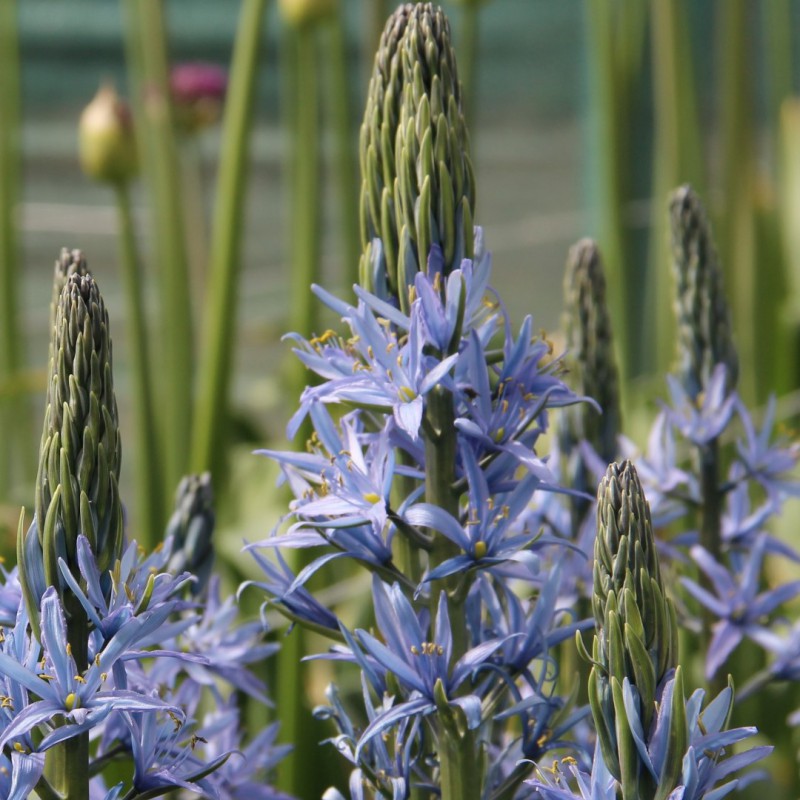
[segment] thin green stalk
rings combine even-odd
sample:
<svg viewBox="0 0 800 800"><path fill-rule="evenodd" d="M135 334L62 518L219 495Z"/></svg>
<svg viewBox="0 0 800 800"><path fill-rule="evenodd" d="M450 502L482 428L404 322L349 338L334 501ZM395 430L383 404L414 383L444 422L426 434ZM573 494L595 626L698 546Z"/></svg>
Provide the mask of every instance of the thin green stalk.
<svg viewBox="0 0 800 800"><path fill-rule="evenodd" d="M294 134L292 138L293 150L293 171L291 279L291 329L307 338L312 334L315 319L313 295L310 290L311 284L319 282L320 260L320 186L319 105L315 37L315 30L309 26L294 31L297 98L293 110ZM305 384L306 369L297 361L296 387L299 392Z"/></svg>
<svg viewBox="0 0 800 800"><path fill-rule="evenodd" d="M209 248L210 238L207 221L205 200L207 192L203 178L203 167L199 136L184 135L179 138L179 165L181 177L181 193L184 200L184 225L189 274L189 281L193 318L197 319L202 311L205 293L208 283ZM224 148L226 141L224 134L221 141Z"/></svg>
<svg viewBox="0 0 800 800"><path fill-rule="evenodd" d="M653 373L662 373L672 360L674 345L674 323L671 304L663 302L663 298L670 296L670 271L665 267L668 262L665 207L668 193L681 184L690 183L698 194L703 196L702 147L694 92L693 61L685 14L685 6L677 0L652 0L652 37L655 119L654 180L654 201L651 246L649 292L646 319L654 320L652 340L647 346L645 357Z"/></svg>
<svg viewBox="0 0 800 800"><path fill-rule="evenodd" d="M782 307L784 324L787 330L787 338L791 344L789 358L800 352L800 227L796 224L800 216L800 100L787 98L782 107L780 121L781 144L780 153L780 190L779 207L783 257L786 265L786 295ZM800 367L795 356L790 376L792 387L800 386Z"/></svg>
<svg viewBox="0 0 800 800"><path fill-rule="evenodd" d="M59 793L64 800L89 800L89 734L86 732L69 739L47 751L45 762L45 775L53 789ZM67 614L67 641L76 665L77 673L82 675L87 669L88 625L85 613L73 594L64 598L65 610Z"/></svg>
<svg viewBox="0 0 800 800"><path fill-rule="evenodd" d="M464 2L461 8L461 22L460 39L457 43L459 56L458 60L460 81L462 85L464 112L467 128L473 131L477 104L477 84L479 73L477 66L479 47L479 24L480 2Z"/></svg>
<svg viewBox="0 0 800 800"><path fill-rule="evenodd" d="M755 363L757 353L759 361L772 361L772 348L764 352L762 333L755 328L756 307L763 303L767 314L775 301L757 288L755 275L754 140L755 99L752 78L755 67L750 39L751 33L750 4L744 0L726 0L718 4L719 56L719 92L721 99L722 201L718 209L717 238L737 332L737 347L743 364ZM755 370L743 369L740 375L740 391L751 401L758 400L754 380Z"/></svg>
<svg viewBox="0 0 800 800"><path fill-rule="evenodd" d="M482 783L482 772L480 760L478 757L474 732L467 732L459 738L453 732L445 731L438 739L438 751L440 771L441 800L464 800L479 794Z"/></svg>
<svg viewBox="0 0 800 800"><path fill-rule="evenodd" d="M8 444L0 455L0 502L6 502L16 480L23 483L35 473L34 464L35 453L25 398L19 391L19 374L23 359L24 338L20 333L18 312L19 304L18 276L21 272L17 225L18 206L20 198L20 170L21 156L20 119L20 65L17 5L14 0L3 0L0 4L0 385L5 390L0 393L0 427Z"/></svg>
<svg viewBox="0 0 800 800"><path fill-rule="evenodd" d="M318 91L314 26L286 30L281 53L287 79L285 94L285 119L289 122L288 140L291 144L291 247L290 328L310 337L314 322L314 307L310 284L318 282L320 217ZM293 752L279 765L277 785L281 790L298 797L318 797L318 777L307 765L318 760L319 742L307 704L303 673L297 666L306 651L307 633L298 625L285 641L278 657L276 697L278 717L281 721L282 738L294 746ZM307 372L298 363L292 377L294 391L299 393L305 385ZM302 569L305 554L297 552L290 564L294 570ZM310 433L306 427L297 436L302 443Z"/></svg>
<svg viewBox="0 0 800 800"><path fill-rule="evenodd" d="M627 154L623 159L621 151L622 129L626 127L619 108L620 101L614 61L616 39L613 13L608 0L588 0L589 46L592 82L589 94L591 105L590 110L594 125L592 153L596 154L592 175L595 199L594 205L600 242L608 275L608 295L617 334L615 338L620 350L621 384L625 386L626 380L633 372L633 345L635 338L630 333L636 311L632 308L631 283L627 278L622 229L621 210L624 199L622 186Z"/></svg>
<svg viewBox="0 0 800 800"><path fill-rule="evenodd" d="M698 457L702 503L700 514L700 543L718 562L721 558L721 533L722 497L719 485L719 448L717 440L713 440L698 450ZM727 686L727 680L723 672L719 671L711 681L710 696L715 696ZM707 610L704 614L704 628L705 650L707 650L712 636L711 625L716 617ZM713 587L708 579L703 576L703 586L713 591Z"/></svg>
<svg viewBox="0 0 800 800"><path fill-rule="evenodd" d="M334 125L339 207L342 241L341 251L344 262L344 280L348 288L359 281L359 260L361 249L359 232L357 166L356 156L357 136L352 123L354 118L349 88L352 84L348 63L347 42L345 32L345 14L343 6L337 11L331 23L330 40L331 49L328 61L331 73L331 109Z"/></svg>
<svg viewBox="0 0 800 800"><path fill-rule="evenodd" d="M188 466L190 433L193 366L193 347L190 290L175 130L168 84L169 72L163 3L158 0L126 0L124 4L129 16L128 27L131 39L128 49L129 68L136 85L135 106L143 148L143 166L152 197L153 227L155 235L154 259L158 266L162 320L159 351L162 357L158 369L161 376L160 419L164 421L160 435L164 445L165 487L169 496Z"/></svg>
<svg viewBox="0 0 800 800"><path fill-rule="evenodd" d="M225 439L237 314L237 295L241 265L241 252L250 137L266 0L243 0L240 15L224 117L222 143L211 237L211 250L203 329L203 358L198 379L198 395L193 434L192 469L195 473L210 469L216 484L221 479L223 465L222 451Z"/></svg>
<svg viewBox="0 0 800 800"><path fill-rule="evenodd" d="M423 567L420 557L420 549L405 535L398 533L393 540L393 560L398 569L402 574L407 576L412 584L419 585L423 575ZM393 498L401 502L410 496L415 487L415 481L407 476L400 475L396 477L393 487ZM398 454L399 463L404 466L415 466L413 460L409 454L401 450Z"/></svg>
<svg viewBox="0 0 800 800"><path fill-rule="evenodd" d="M424 422L426 477L425 500L458 518L459 510L458 496L453 487L455 482L456 442L452 393L437 385L428 395L426 413ZM441 800L459 800L473 795L476 787L481 785L481 773L475 738L471 732L457 732L452 726L440 721L437 741L440 770ZM448 606L453 642L453 661L457 660L467 651L467 635L463 597L458 590L459 575L452 579L432 582L430 593L431 612L434 619L441 591L448 591ZM436 534L430 561L431 569L457 553L456 546L440 534Z"/></svg>
<svg viewBox="0 0 800 800"><path fill-rule="evenodd" d="M138 440L134 459L137 494L138 521L135 527L139 543L149 550L160 541L164 523L161 466L158 452L146 324L142 291L140 263L131 208L129 186L121 184L115 188L120 228L119 245L121 272L124 291L132 372L135 423Z"/></svg>

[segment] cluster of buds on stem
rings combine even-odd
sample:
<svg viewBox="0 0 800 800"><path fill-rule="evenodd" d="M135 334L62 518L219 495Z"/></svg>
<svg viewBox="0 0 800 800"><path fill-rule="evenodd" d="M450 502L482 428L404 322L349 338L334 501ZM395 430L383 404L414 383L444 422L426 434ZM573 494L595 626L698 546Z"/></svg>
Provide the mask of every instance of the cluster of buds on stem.
<svg viewBox="0 0 800 800"><path fill-rule="evenodd" d="M616 460L618 450L617 439L621 431L621 418L618 370L614 354L610 315L606 303L606 281L598 247L594 241L584 238L570 249L567 260L564 288L565 303L564 324L571 388L579 395L593 398L599 404L602 414L584 402L567 408L561 418L560 437L563 450L568 456L582 440L590 444L605 464ZM584 491L589 490L589 478L576 463L570 471L570 487Z"/></svg>
<svg viewBox="0 0 800 800"><path fill-rule="evenodd" d="M469 153L469 141L461 104L461 91L447 18L441 10L429 3L401 5L386 25L375 61L360 138L360 159L363 178L361 197L362 262L360 283L364 288L396 297L404 310L409 306L408 288L419 270L425 268L432 246L440 247L445 274L460 265L462 259L473 257L475 183Z"/></svg>
<svg viewBox="0 0 800 800"><path fill-rule="evenodd" d="M40 600L47 586L54 586L61 591L68 591L58 563L63 560L68 570L78 580L77 541L81 533L89 540L101 573L105 573L120 555L123 542L123 521L118 489L121 449L112 373L112 350L107 312L96 282L90 275L76 272L66 278L59 298L52 338L47 400L40 452L35 499L35 518L27 534L18 536L18 559L21 581L33 626L37 628ZM72 259L85 269L83 259Z"/></svg>
<svg viewBox="0 0 800 800"><path fill-rule="evenodd" d="M675 750L665 762L670 774L662 774L659 786L674 785L679 776L687 739L683 686L677 662L677 622L673 604L666 595L660 572L649 508L635 468L628 461L610 465L598 489L597 526L592 604L596 627L589 684L589 698L602 754L609 771L621 784L624 800L655 798L657 789L652 776L641 761L634 742L631 717L635 715L647 737L666 681L674 676L671 700L674 710L670 717Z"/></svg>
<svg viewBox="0 0 800 800"><path fill-rule="evenodd" d="M678 373L685 390L695 400L708 387L712 373L718 364L724 364L726 369L726 388L729 393L736 387L738 373L738 356L733 343L729 311L722 286L722 275L706 214L699 199L690 186L686 185L675 191L670 200L670 214L672 237L673 267L676 283L675 309L678 325Z"/></svg>

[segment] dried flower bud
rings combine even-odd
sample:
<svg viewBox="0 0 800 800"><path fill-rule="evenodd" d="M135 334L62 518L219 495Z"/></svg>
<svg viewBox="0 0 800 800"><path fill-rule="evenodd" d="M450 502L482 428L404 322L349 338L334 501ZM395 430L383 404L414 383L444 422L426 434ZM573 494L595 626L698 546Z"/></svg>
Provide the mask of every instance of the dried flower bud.
<svg viewBox="0 0 800 800"><path fill-rule="evenodd" d="M337 0L279 0L279 8L282 16L289 25L296 27L301 27L313 24L330 16L337 11Z"/></svg>
<svg viewBox="0 0 800 800"><path fill-rule="evenodd" d="M199 62L177 64L172 70L170 76L170 85L175 111L176 122L182 131L191 133L214 124L220 119L228 81L227 72L217 65Z"/></svg>
<svg viewBox="0 0 800 800"><path fill-rule="evenodd" d="M81 166L85 174L98 181L116 184L128 182L137 173L137 159L132 120L128 106L117 94L112 84L103 84L81 115L79 126L79 153Z"/></svg>

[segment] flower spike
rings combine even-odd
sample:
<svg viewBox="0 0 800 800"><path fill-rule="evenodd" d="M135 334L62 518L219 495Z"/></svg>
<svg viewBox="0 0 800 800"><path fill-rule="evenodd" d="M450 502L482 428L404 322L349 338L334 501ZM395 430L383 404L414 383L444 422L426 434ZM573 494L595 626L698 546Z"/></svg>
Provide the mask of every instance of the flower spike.
<svg viewBox="0 0 800 800"><path fill-rule="evenodd" d="M36 489L34 522L18 548L21 569L20 576L32 620L38 620L42 571L45 585L57 587L60 593L66 589L57 562L63 557L73 576L80 578L77 551L78 535L83 534L89 539L101 571L107 570L120 556L123 538L122 512L117 485L119 476L121 451L112 373L112 352L107 312L96 282L91 276L75 273L67 278L60 295L53 334L46 408Z"/></svg>
<svg viewBox="0 0 800 800"><path fill-rule="evenodd" d="M632 463L611 464L598 489L597 532L595 548L593 608L597 632L594 643L589 690L590 702L603 755L610 772L623 785L623 798L652 797L652 778L637 755L636 737L639 727L648 736L658 702L663 702L664 687L674 675L675 711L670 717L679 746L671 756L680 768L686 736L682 681L674 669L677 663L677 625L673 604L666 596L658 562L649 509L638 477ZM638 726L631 726L634 719L639 720Z"/></svg>
<svg viewBox="0 0 800 800"><path fill-rule="evenodd" d="M403 4L387 22L376 57L360 139L362 244L361 284L368 290L395 296L404 310L409 309L408 293L417 272L426 268L431 247L440 246L446 274L473 255L474 178L469 153L469 142L461 105L461 92L447 18L440 8L430 3Z"/></svg>
<svg viewBox="0 0 800 800"><path fill-rule="evenodd" d="M691 187L686 184L674 192L670 201L670 215L672 234L673 268L676 282L675 306L678 325L678 373L686 391L694 399L706 390L716 365L724 363L726 370L726 388L728 393L736 387L738 373L738 356L732 340L730 316L722 285L722 275L709 224L700 200Z"/></svg>

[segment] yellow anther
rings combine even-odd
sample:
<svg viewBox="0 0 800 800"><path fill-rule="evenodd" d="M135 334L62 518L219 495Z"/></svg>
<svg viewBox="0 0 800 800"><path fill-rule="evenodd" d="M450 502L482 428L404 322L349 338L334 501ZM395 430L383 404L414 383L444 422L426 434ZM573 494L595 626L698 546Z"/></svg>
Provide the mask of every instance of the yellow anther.
<svg viewBox="0 0 800 800"><path fill-rule="evenodd" d="M72 651L71 644L67 641L66 648L66 652L67 656L72 656Z"/></svg>
<svg viewBox="0 0 800 800"><path fill-rule="evenodd" d="M374 492L364 493L363 498L368 503L374 504L378 503L381 499L380 495Z"/></svg>
<svg viewBox="0 0 800 800"><path fill-rule="evenodd" d="M84 684L86 683L86 682L84 678L80 675L76 674L73 679L79 683Z"/></svg>
<svg viewBox="0 0 800 800"><path fill-rule="evenodd" d="M408 386L400 386L399 393L400 397L407 402L412 402L417 396L415 392Z"/></svg>

